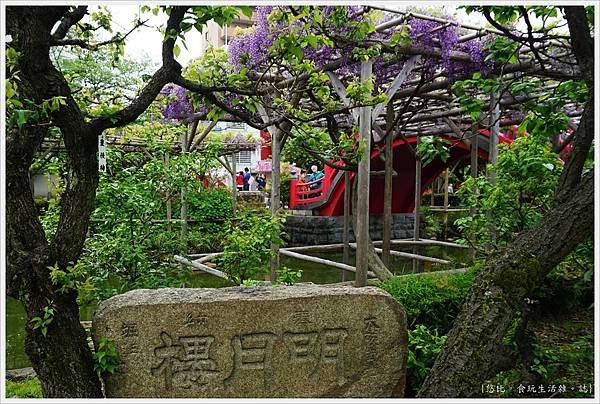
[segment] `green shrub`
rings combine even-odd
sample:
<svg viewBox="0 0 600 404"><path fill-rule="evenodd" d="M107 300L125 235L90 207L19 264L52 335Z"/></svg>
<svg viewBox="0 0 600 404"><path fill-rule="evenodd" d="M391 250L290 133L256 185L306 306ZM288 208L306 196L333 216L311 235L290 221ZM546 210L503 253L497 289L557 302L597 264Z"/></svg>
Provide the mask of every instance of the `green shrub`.
<svg viewBox="0 0 600 404"><path fill-rule="evenodd" d="M540 306L544 312L555 313L569 311L575 308L583 306L587 306L593 303L593 295L594 251L594 247L593 240L590 238L582 243L546 276L544 280L531 296L535 300L540 301Z"/></svg>
<svg viewBox="0 0 600 404"><path fill-rule="evenodd" d="M188 217L203 223L210 222L220 222L231 217L233 213L232 206L232 198L230 190L221 188L207 189L202 188L197 191L187 193L188 209Z"/></svg>
<svg viewBox="0 0 600 404"><path fill-rule="evenodd" d="M240 213L240 217L230 222L225 241L225 247L219 261L219 265L227 274L232 282L238 285L249 279L255 279L266 274L267 270L266 262L272 255L270 248L272 241L282 245L281 235L285 219L283 214L272 215L268 212L265 213L247 210Z"/></svg>
<svg viewBox="0 0 600 404"><path fill-rule="evenodd" d="M419 389L426 377L448 336L439 336L437 330L430 330L424 325L417 325L413 330L409 330L408 335L408 351L407 370L407 396L414 396Z"/></svg>
<svg viewBox="0 0 600 404"><path fill-rule="evenodd" d="M21 381L14 381L6 380L6 398L43 398L42 394L41 385L37 378L32 378Z"/></svg>
<svg viewBox="0 0 600 404"><path fill-rule="evenodd" d="M392 295L405 309L407 316L407 321L410 328L418 324L422 324L443 334L449 331L456 316L459 312L468 291L475 277L475 270L469 270L468 272L445 275L432 274L426 275L410 275L392 278L391 280L381 283L380 287Z"/></svg>
<svg viewBox="0 0 600 404"><path fill-rule="evenodd" d="M455 224L471 242L482 250L489 251L495 246L502 247L513 241L518 233L524 230L533 228L539 221L545 212L549 210L554 202L554 193L562 165L556 154L552 151L547 138L540 138L532 135L517 138L513 143L500 145L498 160L495 165L488 165L488 171L496 172L496 183L492 184L485 173L476 178L467 178L457 192L464 202L465 206L474 209L474 213L455 220ZM495 238L490 231L492 224L495 229ZM488 213L493 211L493 216Z"/></svg>

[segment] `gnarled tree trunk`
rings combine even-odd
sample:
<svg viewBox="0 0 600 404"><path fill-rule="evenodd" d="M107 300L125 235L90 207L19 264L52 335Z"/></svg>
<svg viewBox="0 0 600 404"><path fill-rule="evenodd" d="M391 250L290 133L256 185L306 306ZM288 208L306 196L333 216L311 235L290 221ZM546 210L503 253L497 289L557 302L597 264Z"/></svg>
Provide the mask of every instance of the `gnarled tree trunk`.
<svg viewBox="0 0 600 404"><path fill-rule="evenodd" d="M20 98L30 100L38 105L55 97L64 97L65 103L44 122L28 122L20 128L11 128L7 132L6 146L7 222L7 294L20 300L24 305L27 315L25 350L41 382L44 397L102 397L101 384L96 372L84 329L80 323L76 291L61 292L61 285L54 285L51 280L49 267L56 265L63 270L78 260L83 248L98 183L97 150L97 139L104 129L129 123L137 118L155 98L162 87L180 73L181 68L173 59L174 38L163 41L163 65L130 105L111 117L97 118L88 123L72 96L67 81L50 61L50 46L65 36L70 27L83 18L87 7L82 6L69 11L69 7L37 7L15 6L7 8L7 31L13 38L11 45L20 53L18 61L19 79L17 83ZM61 215L57 229L51 242L47 240L38 216L30 186L29 169L48 129L53 126L59 127L67 154L68 173L65 190L61 197ZM187 7L172 7L166 31L173 29L177 31ZM52 321L34 329L33 317L44 317L44 308L54 309ZM50 32L58 22L54 35Z"/></svg>

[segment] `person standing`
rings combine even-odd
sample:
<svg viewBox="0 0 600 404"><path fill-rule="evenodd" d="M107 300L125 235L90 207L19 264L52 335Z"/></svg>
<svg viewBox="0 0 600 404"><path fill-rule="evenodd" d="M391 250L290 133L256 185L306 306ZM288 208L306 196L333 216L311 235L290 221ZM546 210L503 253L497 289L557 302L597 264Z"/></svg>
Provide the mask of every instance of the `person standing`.
<svg viewBox="0 0 600 404"><path fill-rule="evenodd" d="M244 180L244 173L241 171L237 173L236 178L236 186L238 191L242 191L243 190Z"/></svg>
<svg viewBox="0 0 600 404"><path fill-rule="evenodd" d="M259 191L264 191L264 190L266 186L266 179L264 175L263 174L259 174L257 177L256 181L257 183L257 187Z"/></svg>
<svg viewBox="0 0 600 404"><path fill-rule="evenodd" d="M250 180L252 176L250 172L248 167L247 166L244 170L245 172L243 176L243 190L245 191L249 191L250 185Z"/></svg>

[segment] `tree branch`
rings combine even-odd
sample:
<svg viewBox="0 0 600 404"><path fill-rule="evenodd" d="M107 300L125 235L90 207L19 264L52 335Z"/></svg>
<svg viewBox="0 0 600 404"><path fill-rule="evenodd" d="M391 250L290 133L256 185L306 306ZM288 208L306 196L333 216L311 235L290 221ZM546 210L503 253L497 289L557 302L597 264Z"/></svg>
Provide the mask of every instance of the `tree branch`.
<svg viewBox="0 0 600 404"><path fill-rule="evenodd" d="M175 44L176 38L168 37L165 36L162 47L162 53L163 65L154 74L146 86L142 89L140 93L130 105L111 116L95 118L88 124L94 134L99 135L104 129L122 126L132 122L139 117L156 98L164 86L178 76L180 76L181 70L181 65L174 58L173 48ZM188 7L184 6L174 6L171 11L166 28L166 34L173 31L179 32L180 28L180 24L183 19Z"/></svg>
<svg viewBox="0 0 600 404"><path fill-rule="evenodd" d="M64 38L71 27L81 20L87 13L88 6L77 6L76 8L66 13L62 19L59 25L51 36L52 36L52 40L59 40Z"/></svg>

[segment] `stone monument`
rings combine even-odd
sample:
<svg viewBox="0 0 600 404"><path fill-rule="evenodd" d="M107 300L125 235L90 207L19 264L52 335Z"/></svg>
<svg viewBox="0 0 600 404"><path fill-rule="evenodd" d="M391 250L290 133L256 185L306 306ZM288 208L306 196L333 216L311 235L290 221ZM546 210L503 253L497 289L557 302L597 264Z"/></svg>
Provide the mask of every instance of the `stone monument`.
<svg viewBox="0 0 600 404"><path fill-rule="evenodd" d="M402 397L404 389L407 353L406 317L402 307L387 293L376 287L355 288L351 286L299 284L292 286L235 287L219 289L180 289L136 290L108 299L99 306L93 322L93 334L96 344L101 336L113 340L119 355L119 365L116 372L105 376L106 397L291 397Z"/></svg>

